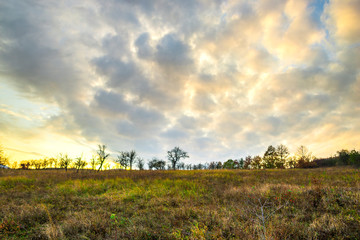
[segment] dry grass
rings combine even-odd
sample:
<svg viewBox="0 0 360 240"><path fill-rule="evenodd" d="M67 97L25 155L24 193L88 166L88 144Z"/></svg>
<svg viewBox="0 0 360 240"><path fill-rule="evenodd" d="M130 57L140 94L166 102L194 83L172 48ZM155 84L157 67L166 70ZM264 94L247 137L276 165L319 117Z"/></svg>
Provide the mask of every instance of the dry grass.
<svg viewBox="0 0 360 240"><path fill-rule="evenodd" d="M266 237L266 239L360 239L360 170L351 168L329 168L327 169L255 170L153 171L109 171L97 172L85 170L78 173L74 171L46 170L0 170L0 239L258 239ZM267 219L262 223L260 216L262 203L264 203L263 214Z"/></svg>

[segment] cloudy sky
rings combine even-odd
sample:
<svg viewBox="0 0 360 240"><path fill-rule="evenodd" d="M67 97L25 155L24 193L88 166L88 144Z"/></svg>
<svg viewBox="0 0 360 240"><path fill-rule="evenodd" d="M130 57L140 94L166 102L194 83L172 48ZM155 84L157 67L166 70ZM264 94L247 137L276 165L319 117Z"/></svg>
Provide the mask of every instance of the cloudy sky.
<svg viewBox="0 0 360 240"><path fill-rule="evenodd" d="M186 0L88 0L84 1L62 0L0 0L0 142L14 160L52 156L62 151L74 156L84 153L91 154L97 148L97 144L106 144L115 157L117 151L134 149L144 158L156 156L164 159L168 150L178 145L192 156L186 161L194 163L243 157L249 154L263 154L268 145L286 144L293 153L299 145L305 145L317 156L328 156L343 148L352 149L360 147L360 0L238 0L234 1Z"/></svg>

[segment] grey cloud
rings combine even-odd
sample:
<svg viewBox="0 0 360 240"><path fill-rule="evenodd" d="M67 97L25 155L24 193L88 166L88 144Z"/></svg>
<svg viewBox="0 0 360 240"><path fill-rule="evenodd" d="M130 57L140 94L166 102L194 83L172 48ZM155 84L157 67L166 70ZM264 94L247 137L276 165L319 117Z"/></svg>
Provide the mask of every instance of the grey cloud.
<svg viewBox="0 0 360 240"><path fill-rule="evenodd" d="M192 62L190 55L190 51L189 46L188 46L176 37L176 35L172 34L166 34L160 41L156 47L157 50L155 54L156 54L156 58L157 62L163 66L178 67L182 67L190 65Z"/></svg>
<svg viewBox="0 0 360 240"><path fill-rule="evenodd" d="M126 33L121 35L115 34L108 34L103 38L101 43L102 49L106 54L107 58L115 58L119 59L122 57L126 57L130 55L130 53L129 49L130 45L128 41L128 36L126 36ZM96 59L93 60L96 61Z"/></svg>
<svg viewBox="0 0 360 240"><path fill-rule="evenodd" d="M139 27L140 23L137 16L136 11L129 11L129 10L128 6L125 6L124 1L118 1L114 0L116 1L109 1L105 3L101 1L100 3L103 16L107 16L105 18L109 25L111 26L119 32L121 32L121 30L125 30L127 26L128 27L134 28Z"/></svg>
<svg viewBox="0 0 360 240"><path fill-rule="evenodd" d="M99 90L95 97L94 106L100 110L98 111L106 110L106 113L110 116L114 116L118 115L122 116L128 120L119 123L117 129L125 129L127 125L129 129L136 130L143 130L143 134L145 134L149 131L156 131L156 128L166 121L165 117L159 112L153 109L147 109L136 105L136 104L126 101L122 95L112 92L108 92L103 90ZM136 131L133 132L136 134Z"/></svg>
<svg viewBox="0 0 360 240"><path fill-rule="evenodd" d="M135 42L135 46L137 47L137 54L139 58L148 59L152 58L154 50L153 49L150 45L149 40L150 42L150 37L149 33L143 33L137 38Z"/></svg>
<svg viewBox="0 0 360 240"><path fill-rule="evenodd" d="M94 63L98 72L103 75L109 77L110 79L108 83L110 87L122 87L122 85L130 81L134 76L135 78L136 70L135 65L131 62L124 62L118 59L106 56L102 56L104 57L97 58L93 60Z"/></svg>
<svg viewBox="0 0 360 240"><path fill-rule="evenodd" d="M161 134L163 137L168 138L174 140L186 140L188 137L188 135L186 131L182 130L175 129L171 129L166 131Z"/></svg>
<svg viewBox="0 0 360 240"><path fill-rule="evenodd" d="M159 112L153 109L149 109L141 108L137 107L139 108L132 109L130 112L131 118L132 121L143 128L150 128L154 126L155 125L159 126L159 124L163 123L166 121L164 116Z"/></svg>
<svg viewBox="0 0 360 240"><path fill-rule="evenodd" d="M195 127L197 127L197 122L196 118L189 116L184 115L179 118L178 119L178 123L181 127L185 129L189 129Z"/></svg>
<svg viewBox="0 0 360 240"><path fill-rule="evenodd" d="M114 113L119 114L126 114L131 109L131 105L127 102L125 101L123 96L119 94L112 92L101 90L99 90L95 96L94 99L94 103L96 107L100 110L105 110L110 114Z"/></svg>
<svg viewBox="0 0 360 240"><path fill-rule="evenodd" d="M143 133L141 129L136 127L137 126L127 120L120 121L122 122L117 123L116 128L119 134L130 138L136 138L142 135L142 133Z"/></svg>

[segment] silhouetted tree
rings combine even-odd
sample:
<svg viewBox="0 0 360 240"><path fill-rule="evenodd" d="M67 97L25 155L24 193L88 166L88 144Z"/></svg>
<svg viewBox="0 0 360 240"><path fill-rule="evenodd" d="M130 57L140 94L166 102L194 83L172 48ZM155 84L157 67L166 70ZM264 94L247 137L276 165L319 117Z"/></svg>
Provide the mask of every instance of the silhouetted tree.
<svg viewBox="0 0 360 240"><path fill-rule="evenodd" d="M129 156L128 152L120 152L120 155L118 155L116 160L115 161L120 164L120 166L126 170L129 165Z"/></svg>
<svg viewBox="0 0 360 240"><path fill-rule="evenodd" d="M98 145L99 149L97 152L98 156L98 162L100 166L99 167L98 171L100 171L105 161L110 155L110 154L105 153L106 146L104 145Z"/></svg>
<svg viewBox="0 0 360 240"><path fill-rule="evenodd" d="M218 161L220 162L217 162L216 167L216 169L222 169L223 167L223 166L222 162Z"/></svg>
<svg viewBox="0 0 360 240"><path fill-rule="evenodd" d="M129 162L130 170L132 170L132 166L135 161L137 154L135 150L133 150L129 152L128 153Z"/></svg>
<svg viewBox="0 0 360 240"><path fill-rule="evenodd" d="M151 171L154 167L157 170L165 170L166 162L160 159L154 157L151 161L148 162L148 166Z"/></svg>
<svg viewBox="0 0 360 240"><path fill-rule="evenodd" d="M67 170L70 165L72 161L72 159L66 154L60 154L59 157L60 164L60 168L64 168L65 170L66 172Z"/></svg>
<svg viewBox="0 0 360 240"><path fill-rule="evenodd" d="M75 158L75 160L74 165L77 170L77 174L81 168L82 169L87 165L86 161L84 161L82 160L82 156Z"/></svg>
<svg viewBox="0 0 360 240"><path fill-rule="evenodd" d="M49 165L50 163L48 159L46 158L45 158L41 160L41 168L46 169Z"/></svg>
<svg viewBox="0 0 360 240"><path fill-rule="evenodd" d="M188 153L182 150L178 147L174 147L173 149L167 152L168 156L167 156L172 166L172 169L175 170L177 165L181 159L182 158L189 158Z"/></svg>
<svg viewBox="0 0 360 240"><path fill-rule="evenodd" d="M297 167L302 168L306 168L315 167L316 165L313 161L315 158L309 150L304 146L300 146L297 150L296 155L297 163Z"/></svg>
<svg viewBox="0 0 360 240"><path fill-rule="evenodd" d="M185 163L182 162L178 164L177 168L183 170L185 169Z"/></svg>
<svg viewBox="0 0 360 240"><path fill-rule="evenodd" d="M90 165L92 170L96 170L97 162L98 164L97 157L98 156L93 155L91 159L90 160Z"/></svg>
<svg viewBox="0 0 360 240"><path fill-rule="evenodd" d="M339 162L339 164L344 165L349 165L350 163L350 152L348 150L342 149L341 151L337 151Z"/></svg>
<svg viewBox="0 0 360 240"><path fill-rule="evenodd" d="M138 157L136 162L137 164L137 168L140 170L144 170L144 159Z"/></svg>
<svg viewBox="0 0 360 240"><path fill-rule="evenodd" d="M30 161L28 161L24 160L26 161L21 161L20 164L20 168L25 170L29 169L30 165Z"/></svg>
<svg viewBox="0 0 360 240"><path fill-rule="evenodd" d="M42 160L31 160L30 162L30 166L36 169L37 170L41 169L42 165Z"/></svg>

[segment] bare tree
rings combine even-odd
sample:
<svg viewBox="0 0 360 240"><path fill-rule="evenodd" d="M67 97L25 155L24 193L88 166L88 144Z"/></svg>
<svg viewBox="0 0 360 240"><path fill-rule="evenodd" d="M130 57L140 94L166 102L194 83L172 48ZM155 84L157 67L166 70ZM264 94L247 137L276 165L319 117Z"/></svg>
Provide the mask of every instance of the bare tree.
<svg viewBox="0 0 360 240"><path fill-rule="evenodd" d="M110 154L106 154L105 152L106 146L104 145L98 145L99 149L97 152L98 156L98 162L100 166L99 167L98 171L100 171L106 159L107 158L111 155Z"/></svg>
<svg viewBox="0 0 360 240"><path fill-rule="evenodd" d="M86 161L82 160L82 156L75 158L75 160L74 164L76 169L77 169L77 174L81 168L82 169L87 165Z"/></svg>
<svg viewBox="0 0 360 240"><path fill-rule="evenodd" d="M300 146L297 150L296 154L297 163L297 167L304 168L308 167L312 167L313 165L313 163L311 163L315 158L309 150L304 146Z"/></svg>
<svg viewBox="0 0 360 240"><path fill-rule="evenodd" d="M58 166L58 159L53 157L52 157L48 159L49 163L49 167L52 168L57 168Z"/></svg>
<svg viewBox="0 0 360 240"><path fill-rule="evenodd" d="M41 160L41 167L44 169L46 169L50 164L49 160L46 158L45 158Z"/></svg>
<svg viewBox="0 0 360 240"><path fill-rule="evenodd" d="M144 170L144 167L145 163L143 158L140 158L138 157L136 162L137 164L138 169L140 170Z"/></svg>
<svg viewBox="0 0 360 240"><path fill-rule="evenodd" d="M130 170L132 170L132 166L135 161L137 154L135 150L131 150L133 151L128 152L128 156L129 162Z"/></svg>
<svg viewBox="0 0 360 240"><path fill-rule="evenodd" d="M97 156L95 155L93 155L90 161L90 165L92 170L96 170L97 162Z"/></svg>
<svg viewBox="0 0 360 240"><path fill-rule="evenodd" d="M66 172L68 168L69 167L71 162L72 162L72 159L67 155L69 154L60 154L59 156L60 164L60 168L64 168L65 170Z"/></svg>
<svg viewBox="0 0 360 240"><path fill-rule="evenodd" d="M148 162L148 166L151 171L154 167L157 170L164 170L165 168L166 162L163 160L159 159L155 157L150 161Z"/></svg>
<svg viewBox="0 0 360 240"><path fill-rule="evenodd" d="M31 167L33 167L37 170L41 169L42 165L42 160L38 159L39 160L31 160L30 163Z"/></svg>
<svg viewBox="0 0 360 240"><path fill-rule="evenodd" d="M115 161L122 167L126 170L126 169L129 165L129 156L128 152L120 152L119 151L120 155L118 155L116 160Z"/></svg>
<svg viewBox="0 0 360 240"><path fill-rule="evenodd" d="M182 158L189 158L188 153L182 150L178 147L174 147L173 149L167 152L168 156L167 156L172 166L172 169L175 170L177 165L181 159Z"/></svg>

